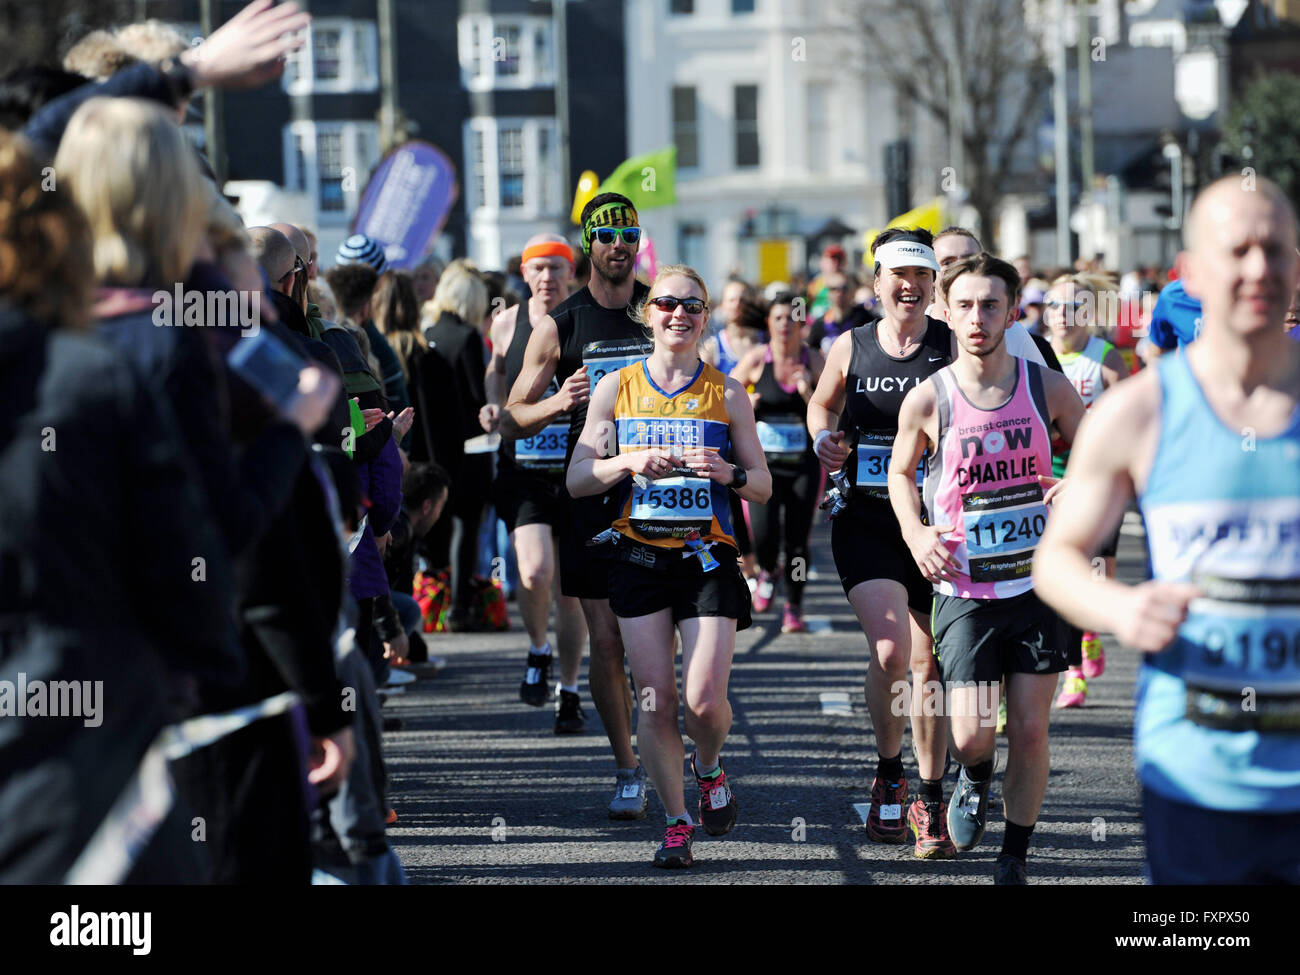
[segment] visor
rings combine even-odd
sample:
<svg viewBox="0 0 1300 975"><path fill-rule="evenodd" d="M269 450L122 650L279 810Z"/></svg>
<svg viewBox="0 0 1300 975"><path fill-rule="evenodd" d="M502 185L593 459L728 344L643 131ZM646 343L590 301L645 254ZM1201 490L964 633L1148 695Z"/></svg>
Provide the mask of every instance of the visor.
<svg viewBox="0 0 1300 975"><path fill-rule="evenodd" d="M932 248L920 242L911 240L891 240L873 250L873 260L884 268L895 269L902 267L925 267L930 269L937 275L941 270Z"/></svg>

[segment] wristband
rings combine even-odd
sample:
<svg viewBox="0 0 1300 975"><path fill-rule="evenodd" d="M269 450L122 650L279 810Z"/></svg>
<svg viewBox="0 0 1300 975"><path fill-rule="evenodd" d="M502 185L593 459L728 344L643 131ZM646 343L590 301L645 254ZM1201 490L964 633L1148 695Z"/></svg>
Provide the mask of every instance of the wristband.
<svg viewBox="0 0 1300 975"><path fill-rule="evenodd" d="M828 429L822 429L814 438L813 444L815 453L819 449L823 441L831 436L831 431Z"/></svg>

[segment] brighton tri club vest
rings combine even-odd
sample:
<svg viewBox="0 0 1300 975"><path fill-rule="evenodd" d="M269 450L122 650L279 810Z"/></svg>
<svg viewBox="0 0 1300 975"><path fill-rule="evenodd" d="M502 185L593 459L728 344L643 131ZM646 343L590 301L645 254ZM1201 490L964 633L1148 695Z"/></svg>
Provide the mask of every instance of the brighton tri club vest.
<svg viewBox="0 0 1300 975"><path fill-rule="evenodd" d="M728 415L725 404L725 376L719 371L701 361L692 381L677 391L663 391L651 379L645 359L619 370L619 387L614 412L619 454L659 447L675 451L691 447L704 447L718 452L729 464L732 457ZM735 547L727 487L709 478L677 475L648 480L642 488L630 476L620 486L618 513L612 527L635 541L664 548L681 548L687 535L698 531L702 542L716 541Z"/></svg>

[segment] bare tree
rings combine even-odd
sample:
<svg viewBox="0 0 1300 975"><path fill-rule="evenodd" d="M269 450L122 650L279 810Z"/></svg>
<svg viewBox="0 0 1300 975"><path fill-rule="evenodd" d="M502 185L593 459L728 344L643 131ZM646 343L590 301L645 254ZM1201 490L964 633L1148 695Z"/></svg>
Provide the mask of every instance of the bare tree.
<svg viewBox="0 0 1300 975"><path fill-rule="evenodd" d="M977 211L984 241L992 247L993 214L1015 165L1016 149L1042 118L1043 94L1048 90L1052 77L1042 40L1043 18L1026 13L1027 0L840 0L845 43L857 47L855 62L882 76L900 96L933 118L952 142L949 101L956 95L963 107L960 137L964 158L955 178L966 191L968 203Z"/></svg>

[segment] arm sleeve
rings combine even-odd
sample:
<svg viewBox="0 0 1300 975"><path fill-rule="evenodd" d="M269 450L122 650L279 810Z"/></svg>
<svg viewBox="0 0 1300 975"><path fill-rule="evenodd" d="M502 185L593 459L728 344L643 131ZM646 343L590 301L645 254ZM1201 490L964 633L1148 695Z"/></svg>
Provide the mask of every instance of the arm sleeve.
<svg viewBox="0 0 1300 975"><path fill-rule="evenodd" d="M126 97L140 97L159 102L169 107L175 107L171 84L158 68L148 63L139 63L122 70L103 83L85 85L52 101L35 114L23 130L23 134L43 152L52 157L56 152L63 133L73 114L88 99L99 96Z"/></svg>

